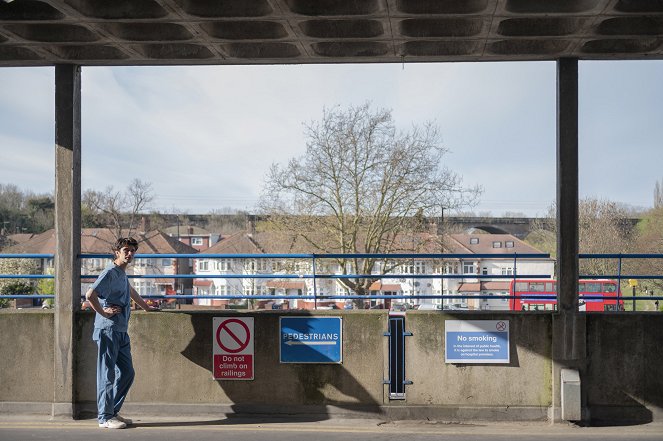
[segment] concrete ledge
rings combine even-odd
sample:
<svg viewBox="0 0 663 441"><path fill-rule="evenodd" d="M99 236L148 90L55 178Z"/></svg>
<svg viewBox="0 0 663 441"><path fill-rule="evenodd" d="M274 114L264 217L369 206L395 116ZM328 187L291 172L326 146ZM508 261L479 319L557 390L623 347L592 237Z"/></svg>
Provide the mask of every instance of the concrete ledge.
<svg viewBox="0 0 663 441"><path fill-rule="evenodd" d="M589 408L590 420L590 425L617 425L640 424L645 424L653 422L663 422L663 409L650 405L648 407L638 406L598 406L594 405Z"/></svg>
<svg viewBox="0 0 663 441"><path fill-rule="evenodd" d="M123 409L125 413L133 415L158 415L163 417L174 416L214 416L227 418L258 417L284 419L319 421L342 418L355 419L381 419L387 421L423 420L451 422L484 421L499 422L531 422L560 421L558 414L556 419L551 419L552 407L450 407L428 406L382 406L369 408L364 406L287 406L212 404L134 403L126 403ZM663 410L655 407L647 408L632 406L591 406L591 424L603 425L642 424L663 421ZM0 414L11 415L52 415L54 403L36 402L0 402ZM81 402L76 404L79 418L90 418L96 416L96 402Z"/></svg>
<svg viewBox="0 0 663 441"><path fill-rule="evenodd" d="M498 421L502 422L517 421L548 421L549 407L523 406L511 406L499 407L495 406L477 407L455 407L433 406L383 406L382 408L387 419L392 420L432 420L450 422L481 421Z"/></svg>
<svg viewBox="0 0 663 441"><path fill-rule="evenodd" d="M0 414L21 415L51 415L53 403L47 402L4 402L0 401Z"/></svg>
<svg viewBox="0 0 663 441"><path fill-rule="evenodd" d="M145 403L125 403L123 413L134 415L187 416L205 415L206 416L241 417L291 418L299 420L324 420L340 418L349 419L382 419L386 421L421 420L429 420L449 422L473 421L484 421L507 422L511 421L534 422L548 421L549 407L466 407L416 406L363 406L359 405L339 406L292 405L288 406L258 405ZM96 402L86 402L77 404L80 417L91 417L96 415Z"/></svg>

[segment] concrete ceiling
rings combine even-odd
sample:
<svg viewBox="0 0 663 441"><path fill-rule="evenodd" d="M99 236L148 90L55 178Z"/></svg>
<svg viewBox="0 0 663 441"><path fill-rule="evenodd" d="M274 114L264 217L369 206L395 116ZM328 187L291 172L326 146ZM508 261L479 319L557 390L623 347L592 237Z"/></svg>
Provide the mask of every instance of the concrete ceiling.
<svg viewBox="0 0 663 441"><path fill-rule="evenodd" d="M584 59L663 59L663 0L97 0L0 0L0 66L32 66L71 63L86 65L298 64L302 63L549 60L565 57Z"/></svg>

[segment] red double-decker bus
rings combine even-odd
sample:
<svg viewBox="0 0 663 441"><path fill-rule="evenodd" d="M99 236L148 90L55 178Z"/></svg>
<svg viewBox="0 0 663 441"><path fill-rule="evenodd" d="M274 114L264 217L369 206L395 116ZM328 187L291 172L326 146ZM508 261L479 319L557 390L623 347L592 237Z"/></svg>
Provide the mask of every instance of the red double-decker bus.
<svg viewBox="0 0 663 441"><path fill-rule="evenodd" d="M510 284L511 301L511 309L515 311L553 311L557 309L556 290L556 279L517 279ZM623 301L618 294L618 281L605 279L597 279L593 280L579 280L579 311L612 311L623 310Z"/></svg>

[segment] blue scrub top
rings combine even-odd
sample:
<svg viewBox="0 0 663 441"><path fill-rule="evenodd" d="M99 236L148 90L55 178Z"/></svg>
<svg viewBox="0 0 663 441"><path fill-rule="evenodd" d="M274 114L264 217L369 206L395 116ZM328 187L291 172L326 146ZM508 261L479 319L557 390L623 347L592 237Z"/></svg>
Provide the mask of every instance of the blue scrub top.
<svg viewBox="0 0 663 441"><path fill-rule="evenodd" d="M127 332L131 308L130 286L127 275L123 269L112 263L105 268L90 288L96 292L102 307L106 307L112 305L116 305L122 307L122 312L114 315L110 318L106 318L97 313L95 319L94 329L109 329L122 332Z"/></svg>

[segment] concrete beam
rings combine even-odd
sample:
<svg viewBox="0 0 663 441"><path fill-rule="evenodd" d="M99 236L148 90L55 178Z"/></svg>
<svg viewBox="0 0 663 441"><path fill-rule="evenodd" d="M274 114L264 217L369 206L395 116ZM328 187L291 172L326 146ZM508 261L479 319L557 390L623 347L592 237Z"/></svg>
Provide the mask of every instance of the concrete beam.
<svg viewBox="0 0 663 441"><path fill-rule="evenodd" d="M81 199L81 75L80 65L55 65L55 225L56 242L55 263L55 283L54 352L54 392L52 410L52 417L73 417L75 413L75 367L74 360L76 336L74 322L74 312L80 309L80 265L79 261L80 249L81 215L80 211Z"/></svg>

